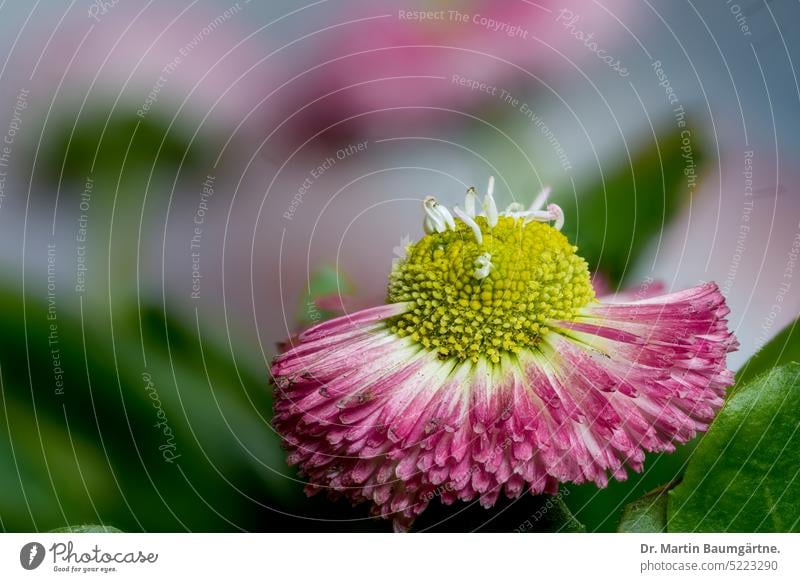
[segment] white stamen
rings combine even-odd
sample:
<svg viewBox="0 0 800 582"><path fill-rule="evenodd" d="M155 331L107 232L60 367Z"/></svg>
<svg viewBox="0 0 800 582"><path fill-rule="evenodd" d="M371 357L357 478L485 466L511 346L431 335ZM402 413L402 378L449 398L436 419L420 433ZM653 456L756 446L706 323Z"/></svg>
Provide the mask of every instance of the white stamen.
<svg viewBox="0 0 800 582"><path fill-rule="evenodd" d="M508 205L503 214L510 215L514 215L524 211L524 207L521 203L517 202L513 202Z"/></svg>
<svg viewBox="0 0 800 582"><path fill-rule="evenodd" d="M456 227L454 219L447 207L441 204L437 204L436 208L442 217L447 227L454 231Z"/></svg>
<svg viewBox="0 0 800 582"><path fill-rule="evenodd" d="M555 221L554 228L560 231L564 224L565 219L563 211L557 204L550 203L547 208L553 218L551 219Z"/></svg>
<svg viewBox="0 0 800 582"><path fill-rule="evenodd" d="M542 222L554 222L553 227L559 231L563 227L565 219L563 211L557 204L550 203L545 210L540 210L549 195L551 189L547 186L538 195L527 211L519 202L514 202L508 205L503 214L515 219L523 218L525 224L535 221ZM442 233L449 229L455 232L456 224L453 215L448 208L440 204L433 196L429 196L424 199L423 204L425 215L423 226L426 234ZM453 207L453 213L471 229L476 241L480 246L483 242L482 231L475 219L476 194L474 188L470 187L467 191L465 199L466 212L457 207ZM493 197L494 185L494 176L490 177L486 195L482 203L483 211L479 216L485 216L489 227L492 228L498 224L499 218L496 202ZM488 273L488 265L481 263L475 277L484 278Z"/></svg>
<svg viewBox="0 0 800 582"><path fill-rule="evenodd" d="M478 279L482 279L487 277L492 267L491 260L491 253L484 253L477 257L474 263L476 267L478 267L474 273L474 277Z"/></svg>
<svg viewBox="0 0 800 582"><path fill-rule="evenodd" d="M483 208L486 215L489 227L492 228L497 225L499 216L496 203L493 197L494 183L494 178L492 175L489 180L489 184L487 188L487 193L483 203Z"/></svg>
<svg viewBox="0 0 800 582"><path fill-rule="evenodd" d="M529 211L519 214L525 218L524 224L527 224L533 221L546 222L554 221L553 227L560 231L563 226L565 221L563 210L556 204L552 203L548 205L547 210Z"/></svg>
<svg viewBox="0 0 800 582"><path fill-rule="evenodd" d="M527 224L533 221L544 222L548 222L552 220L552 216L550 212L546 211L538 210L540 211L527 211L521 214L525 219L523 224Z"/></svg>
<svg viewBox="0 0 800 582"><path fill-rule="evenodd" d="M465 208L466 214L470 217L474 218L476 216L475 212L477 195L474 187L470 187L466 192L465 201Z"/></svg>
<svg viewBox="0 0 800 582"><path fill-rule="evenodd" d="M424 232L427 234L432 234L437 231L433 222L427 214L424 218L423 225Z"/></svg>
<svg viewBox="0 0 800 582"><path fill-rule="evenodd" d="M479 226L473 218L456 206L453 211L458 218L468 226L469 226L472 231L478 245L481 245L483 241L482 237L482 233Z"/></svg>
<svg viewBox="0 0 800 582"><path fill-rule="evenodd" d="M428 195L423 202L423 206L427 216L424 225L426 232L430 228L436 232L441 233L446 230L445 220L437 207L438 203L434 197Z"/></svg>
<svg viewBox="0 0 800 582"><path fill-rule="evenodd" d="M551 188L548 186L541 190L534 200L529 208L529 211L538 211L542 209L548 198L551 191Z"/></svg>

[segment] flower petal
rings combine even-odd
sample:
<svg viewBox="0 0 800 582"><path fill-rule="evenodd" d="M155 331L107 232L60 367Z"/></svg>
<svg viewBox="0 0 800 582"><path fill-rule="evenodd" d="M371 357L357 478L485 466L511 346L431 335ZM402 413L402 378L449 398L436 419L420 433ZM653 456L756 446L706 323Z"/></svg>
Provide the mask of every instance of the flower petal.
<svg viewBox="0 0 800 582"><path fill-rule="evenodd" d="M716 286L708 283L686 291L626 304L591 304L573 321L551 322L537 349L502 356L500 363L442 360L435 351L392 333L383 320L403 312L408 306L398 304L365 310L315 326L299 337L299 344L276 358L272 370L277 382L274 423L289 452L289 460L309 482L310 494L323 489L357 502L370 502L372 515L392 518L396 529L403 530L437 497L445 504L478 499L485 507L493 505L501 492L514 498L526 491L555 493L559 482L592 482L605 487L609 478L626 479L626 468L641 470L645 451L669 451L708 426L734 376L725 367L725 356L737 343L727 328L725 301Z"/></svg>

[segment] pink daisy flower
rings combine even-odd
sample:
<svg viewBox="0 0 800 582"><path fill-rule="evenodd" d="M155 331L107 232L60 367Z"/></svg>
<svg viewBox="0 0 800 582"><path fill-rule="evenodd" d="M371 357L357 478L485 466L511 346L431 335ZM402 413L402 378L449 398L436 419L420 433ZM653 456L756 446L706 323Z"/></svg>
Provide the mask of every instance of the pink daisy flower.
<svg viewBox="0 0 800 582"><path fill-rule="evenodd" d="M708 427L734 377L725 364L726 354L738 345L727 325L725 300L714 283L628 303L600 303L594 296L588 266L560 231L565 217L557 204L546 204L547 190L527 210L517 203L498 213L491 184L479 209L474 188L468 191L464 209L448 209L429 196L424 202L426 235L407 250L390 275L386 303L320 323L297 336L271 366L276 388L274 426L284 438L290 464L298 466L311 494L323 490L356 503L370 502L373 515L392 519L397 530L407 529L435 496L447 504L478 499L488 508L503 494L514 499L524 492L556 494L559 482L608 484L609 476L624 481L627 468L640 472L647 451L671 451Z"/></svg>

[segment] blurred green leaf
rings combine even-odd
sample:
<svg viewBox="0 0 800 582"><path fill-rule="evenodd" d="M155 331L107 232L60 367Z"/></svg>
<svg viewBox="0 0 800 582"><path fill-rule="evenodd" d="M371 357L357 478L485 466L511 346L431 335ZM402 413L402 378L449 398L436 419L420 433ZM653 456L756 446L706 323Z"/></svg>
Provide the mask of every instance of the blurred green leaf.
<svg viewBox="0 0 800 582"><path fill-rule="evenodd" d="M95 111L75 118L68 116L69 122L64 124L56 131L45 156L44 171L55 184L62 179L83 184L87 176L109 177L108 184L115 184L123 170L128 180L133 179L145 184L151 170L168 168L174 171L180 167L183 172L193 171L200 165L202 157L201 150L196 140L191 149L189 145L189 135L178 122L170 128L168 123L154 115L143 119L128 110L119 109L112 113Z"/></svg>
<svg viewBox="0 0 800 582"><path fill-rule="evenodd" d="M618 285L646 247L649 241L663 230L689 195L685 170L687 162L682 156L681 130L672 125L658 136L658 140L652 140L633 153L631 163L626 159L622 165L598 178L594 185L579 186L577 200L570 189L559 189L562 194L557 201L562 207L567 218L563 230L592 268L606 275L612 285ZM692 157L697 173L701 167L703 156L698 143L694 139Z"/></svg>
<svg viewBox="0 0 800 582"><path fill-rule="evenodd" d="M337 314L319 307L316 302L321 298L331 296L336 297L349 294L351 290L351 285L333 266L323 265L315 270L308 281L307 290L297 310L296 321L302 327L321 322Z"/></svg>
<svg viewBox="0 0 800 582"><path fill-rule="evenodd" d="M769 370L788 362L800 362L800 326L797 319L784 328L769 342L765 345L743 365L736 375L737 386L745 383Z"/></svg>
<svg viewBox="0 0 800 582"><path fill-rule="evenodd" d="M40 530L48 524L66 520L72 517L96 518L91 504L105 505L116 502L113 493L114 481L108 473L104 455L83 431L65 431L64 419L41 410L37 412L9 388L10 376L4 367L2 371L3 394L0 403L0 480L3 484L0 494L0 525L7 530Z"/></svg>
<svg viewBox="0 0 800 582"><path fill-rule="evenodd" d="M85 525L71 526L53 529L50 533L123 533L122 531L112 526L91 524Z"/></svg>
<svg viewBox="0 0 800 582"><path fill-rule="evenodd" d="M56 228L74 242L80 228L89 278L82 295L93 301L112 300L126 308L137 300L136 295L149 280L139 281L140 272L132 267L140 264L152 239L165 235L169 227L159 228L164 220L176 222L175 217L169 218L178 198L189 195L196 199L211 164L209 160L213 135L200 134L189 144L193 131L177 120L170 127L170 120L154 115L141 118L128 108L112 110L97 105L79 113L63 116L61 124L47 132L39 174L53 186L41 189L39 195L49 199L36 202L51 206L53 193L57 191L55 215L59 217ZM113 293L102 283L111 280Z"/></svg>
<svg viewBox="0 0 800 582"><path fill-rule="evenodd" d="M617 530L618 532L635 533L665 532L667 528L667 492L671 484L650 492L625 506Z"/></svg>
<svg viewBox="0 0 800 582"><path fill-rule="evenodd" d="M0 406L0 527L13 531L47 530L73 523L113 523L126 531L214 531L282 529L302 503L301 485L286 466L279 439L268 423L271 407L266 366L248 342L229 347L216 326L188 323L159 307L143 307L140 336L139 317L116 307L112 336L108 306L85 305L83 321L72 316L65 293L57 313L58 343L52 344L48 307L33 292L24 302L18 294L0 289L0 327L0 369L3 373ZM64 392L58 394L52 350L57 347ZM171 462L164 451L174 442L175 459ZM169 434L159 425L166 418Z"/></svg>
<svg viewBox="0 0 800 582"><path fill-rule="evenodd" d="M769 371L735 390L698 446L691 459L681 483L668 493L668 531L729 532L800 532L800 409L797 405L800 395L800 364L790 363Z"/></svg>
<svg viewBox="0 0 800 582"><path fill-rule="evenodd" d="M294 473L285 469L285 454L280 445L281 440L269 425L272 408L266 366L263 360L247 353L242 344L234 347L221 340L215 330L189 329L177 318L160 308L151 306L143 310L144 337L148 347L147 368L154 382L159 386L162 401L184 417L190 447L195 446L214 459L220 469L236 470L248 467L259 475L258 482L249 483L245 490L257 487L266 489L270 495L288 501L300 487L288 477ZM234 352L241 353L234 359Z"/></svg>

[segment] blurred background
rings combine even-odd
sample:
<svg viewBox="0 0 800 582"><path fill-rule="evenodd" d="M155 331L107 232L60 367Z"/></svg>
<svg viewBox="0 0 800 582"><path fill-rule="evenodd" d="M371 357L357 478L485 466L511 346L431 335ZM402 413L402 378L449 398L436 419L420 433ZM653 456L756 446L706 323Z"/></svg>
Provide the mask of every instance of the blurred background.
<svg viewBox="0 0 800 582"><path fill-rule="evenodd" d="M286 2L75 0L5 1L0 7L0 530L46 530L82 523L104 523L128 531L388 531L389 524L366 519L366 509L306 496L272 429L269 362L281 340L324 315L315 300L333 294L349 309L381 301L396 250L422 235L421 199L432 193L449 205L495 174L499 203L528 202L546 184L567 213L565 230L591 264L597 286L611 294L660 282L670 291L715 279L729 300L731 325L743 345L728 361L734 370L800 312L800 282L793 280L800 230L800 90L793 62L800 62L800 40L788 29L800 17L800 5L789 0L687 1L346 1ZM613 530L623 504L677 475L692 444L671 455L651 457L643 473L599 492L594 486L568 487L565 502L590 531ZM474 506L432 507L417 524L417 530L514 530L535 510L537 499L526 497L486 511Z"/></svg>

